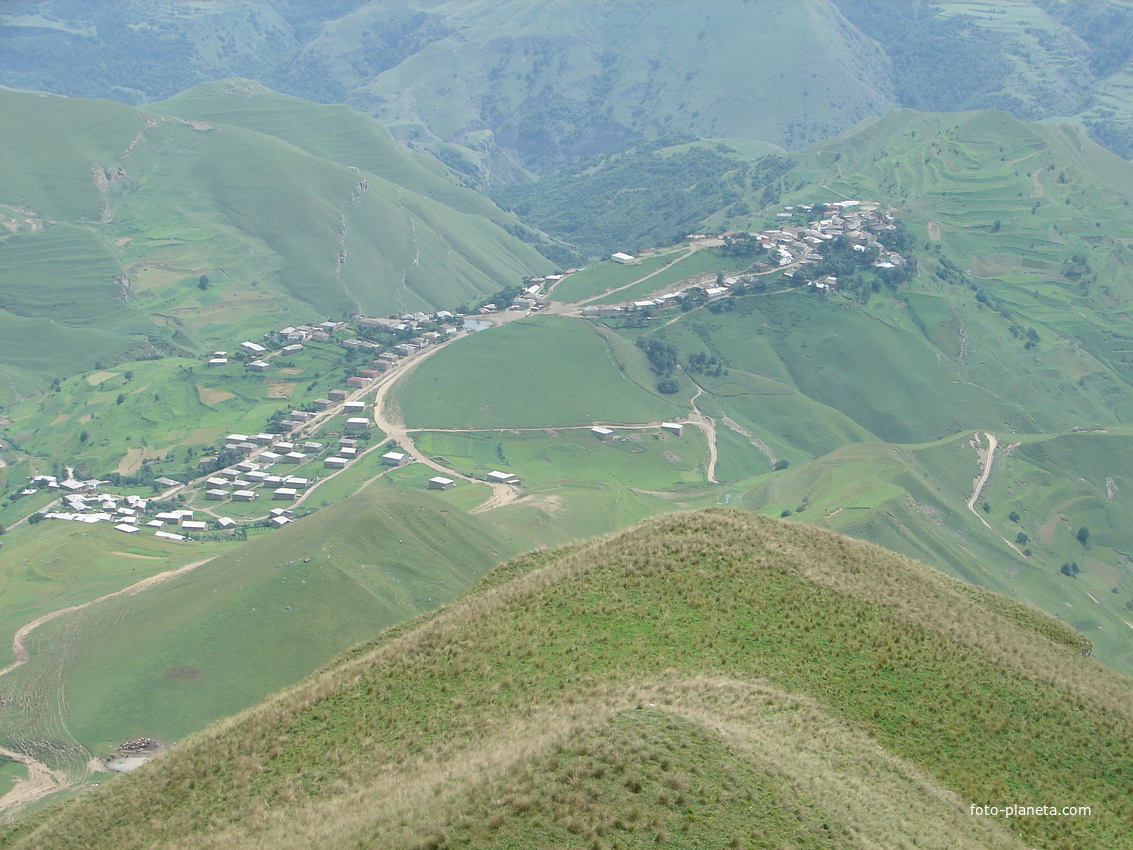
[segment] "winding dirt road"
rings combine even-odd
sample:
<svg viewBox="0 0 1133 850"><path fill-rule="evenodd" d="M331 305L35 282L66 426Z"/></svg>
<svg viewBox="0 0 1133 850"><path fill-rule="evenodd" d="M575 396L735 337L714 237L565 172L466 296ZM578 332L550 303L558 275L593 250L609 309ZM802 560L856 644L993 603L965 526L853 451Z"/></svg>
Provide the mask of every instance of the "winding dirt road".
<svg viewBox="0 0 1133 850"><path fill-rule="evenodd" d="M50 794L63 790L81 781L81 777L72 777L62 771L53 769L26 754L0 748L0 754L25 765L28 771L28 777L18 781L12 789L0 798L0 816L7 817L20 808L35 802ZM55 619L116 598L134 595L209 563L214 558L207 558L148 577L120 590L109 593L87 602L65 607L41 616L20 628L13 637L12 648L15 661L0 671L1 678L25 664L31 657L25 645L29 635L40 626Z"/></svg>

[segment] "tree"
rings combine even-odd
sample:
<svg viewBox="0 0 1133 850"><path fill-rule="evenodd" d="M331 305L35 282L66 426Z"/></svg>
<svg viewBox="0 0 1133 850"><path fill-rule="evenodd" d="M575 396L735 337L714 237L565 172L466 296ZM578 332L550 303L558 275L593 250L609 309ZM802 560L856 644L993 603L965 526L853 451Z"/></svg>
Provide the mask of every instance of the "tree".
<svg viewBox="0 0 1133 850"><path fill-rule="evenodd" d="M1013 511L1009 513L1008 517L1011 522L1018 523L1020 520L1020 516L1017 511Z"/></svg>
<svg viewBox="0 0 1133 850"><path fill-rule="evenodd" d="M659 381L656 386L658 391L664 394L676 394L679 390L679 384L675 378L667 377Z"/></svg>
<svg viewBox="0 0 1133 850"><path fill-rule="evenodd" d="M789 466L789 462L785 459L778 459L772 467L773 471L779 471L787 469Z"/></svg>
<svg viewBox="0 0 1133 850"><path fill-rule="evenodd" d="M1090 530L1084 526L1079 528L1076 537L1079 543L1084 546L1088 546L1090 535Z"/></svg>
<svg viewBox="0 0 1133 850"><path fill-rule="evenodd" d="M116 399L116 405L121 405L125 400L127 396L123 393L119 393Z"/></svg>
<svg viewBox="0 0 1133 850"><path fill-rule="evenodd" d="M80 444L84 444L88 441L90 436L88 431L84 430L79 434L79 440Z"/></svg>
<svg viewBox="0 0 1133 850"><path fill-rule="evenodd" d="M1021 531L1017 534L1016 541L1017 545L1024 545L1029 542L1029 538L1027 534Z"/></svg>
<svg viewBox="0 0 1133 850"><path fill-rule="evenodd" d="M207 289L210 283L209 277L203 274L199 277L198 284L198 288L203 291Z"/></svg>

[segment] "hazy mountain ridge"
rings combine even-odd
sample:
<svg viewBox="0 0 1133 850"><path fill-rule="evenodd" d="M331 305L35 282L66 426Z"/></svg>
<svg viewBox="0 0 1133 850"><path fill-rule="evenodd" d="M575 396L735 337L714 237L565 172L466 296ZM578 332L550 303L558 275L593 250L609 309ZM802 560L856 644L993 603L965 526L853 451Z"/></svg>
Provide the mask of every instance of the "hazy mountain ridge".
<svg viewBox="0 0 1133 850"><path fill-rule="evenodd" d="M574 158L604 151L629 139L690 132L701 137L749 136L796 149L896 106L939 111L997 107L1028 120L1075 115L1099 140L1128 156L1124 133L1133 115L1122 81L1129 75L1129 56L1120 35L1133 25L1129 8L1113 0L1092 4L1015 0L992 10L970 2L911 3L874 0L691 4L678 2L533 4L519 0L397 3L351 0L331 4L263 3L164 4L160 9L138 4L26 1L5 10L0 83L73 95L104 96L135 103L166 97L200 81L231 76L249 76L283 91L319 101L343 101L390 124L396 134L434 153L459 162L483 184L516 179L518 163L545 173Z"/></svg>

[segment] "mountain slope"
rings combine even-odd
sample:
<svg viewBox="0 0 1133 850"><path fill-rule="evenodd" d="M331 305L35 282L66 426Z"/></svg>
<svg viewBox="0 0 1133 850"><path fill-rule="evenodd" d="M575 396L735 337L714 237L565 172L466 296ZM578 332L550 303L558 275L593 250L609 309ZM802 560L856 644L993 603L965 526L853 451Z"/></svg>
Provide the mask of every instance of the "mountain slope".
<svg viewBox="0 0 1133 850"><path fill-rule="evenodd" d="M721 510L658 518L586 545L522 558L489 574L461 601L425 621L399 628L302 684L192 739L156 763L15 829L10 846L277 846L510 846L537 838L564 846L777 846L789 836L804 846L1130 846L1128 799L1122 775L1130 759L1131 682L1082 657L1084 640L1038 612L959 583L882 550L807 527ZM1006 822L969 815L969 804L996 805L1023 799L1093 807L1090 817L1019 817Z"/></svg>
<svg viewBox="0 0 1133 850"><path fill-rule="evenodd" d="M26 391L36 383L125 357L233 346L232 336L321 317L451 307L551 265L506 229L532 234L485 199L440 177L435 163L401 149L374 120L350 114L344 108L303 105L253 84L237 82L185 94L195 109L188 118L109 103L0 92L5 116L0 172L0 217L7 231L0 239L0 302L17 344L4 350L4 364L15 370L10 394ZM277 135L191 117L232 111L235 100L244 119L291 115ZM41 318L74 331L75 343L30 356Z"/></svg>

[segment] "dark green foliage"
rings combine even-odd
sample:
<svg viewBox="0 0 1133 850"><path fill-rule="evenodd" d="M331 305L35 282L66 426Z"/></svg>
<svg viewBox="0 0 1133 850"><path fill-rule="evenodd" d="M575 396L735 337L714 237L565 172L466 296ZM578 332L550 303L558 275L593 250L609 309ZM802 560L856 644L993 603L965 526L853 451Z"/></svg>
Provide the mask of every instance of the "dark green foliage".
<svg viewBox="0 0 1133 850"><path fill-rule="evenodd" d="M659 381L656 386L657 390L664 394L676 394L679 390L679 384L675 378L667 377Z"/></svg>
<svg viewBox="0 0 1133 850"><path fill-rule="evenodd" d="M693 147L670 153L664 149L694 141L688 137L669 137L625 145L611 152L580 160L557 174L532 182L502 186L491 193L492 199L544 232L575 244L588 256L602 256L618 250L634 252L681 238L705 218L738 201L742 194L756 191L790 167L789 160L771 156L749 165L727 147ZM743 243L734 250L756 252L757 244Z"/></svg>
<svg viewBox="0 0 1133 850"><path fill-rule="evenodd" d="M921 0L897 3L884 0L836 0L841 12L863 32L880 43L892 59L896 94L902 106L927 111L958 111L980 108L1008 106L999 94L1011 69L1003 41L964 16L943 16L935 4Z"/></svg>
<svg viewBox="0 0 1133 850"><path fill-rule="evenodd" d="M1079 528L1076 535L1076 539L1084 546L1088 545L1090 537L1090 529L1084 526Z"/></svg>

